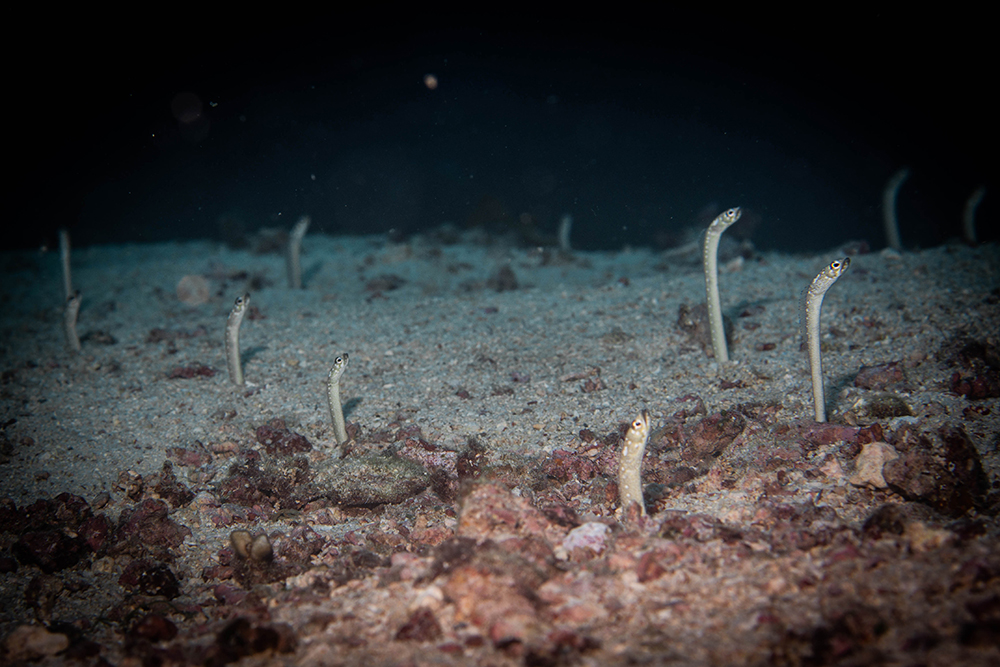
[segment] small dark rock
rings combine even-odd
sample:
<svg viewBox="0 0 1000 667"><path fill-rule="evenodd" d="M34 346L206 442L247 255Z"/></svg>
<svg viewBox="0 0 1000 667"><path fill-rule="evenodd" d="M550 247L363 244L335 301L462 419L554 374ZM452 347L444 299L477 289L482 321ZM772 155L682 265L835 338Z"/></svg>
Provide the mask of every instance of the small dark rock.
<svg viewBox="0 0 1000 667"><path fill-rule="evenodd" d="M215 375L217 371L209 367L199 364L183 367L177 367L168 372L167 379L191 379L197 377L211 377Z"/></svg>
<svg viewBox="0 0 1000 667"><path fill-rule="evenodd" d="M485 447L474 438L470 438L465 449L459 453L456 463L456 469L459 480L474 479L479 477L487 462L487 456Z"/></svg>
<svg viewBox="0 0 1000 667"><path fill-rule="evenodd" d="M572 507L563 504L559 504L542 508L545 517L556 524L568 527L574 527L579 526L581 522L577 513Z"/></svg>
<svg viewBox="0 0 1000 667"><path fill-rule="evenodd" d="M877 508L862 525L862 533L866 538L877 540L885 536L898 536L904 534L907 524L917 521L927 522L933 518L933 512L925 506L914 503L899 504L895 503L887 503Z"/></svg>
<svg viewBox="0 0 1000 667"><path fill-rule="evenodd" d="M52 612L58 599L62 596L66 588L61 578L47 574L42 574L33 577L28 583L24 591L25 605L34 612L36 618L43 623L49 624L52 619Z"/></svg>
<svg viewBox="0 0 1000 667"><path fill-rule="evenodd" d="M289 653L295 651L296 641L294 631L285 624L270 624L253 625L250 620L241 617L232 621L218 633L215 644L211 649L205 664L224 664L236 661L244 657L270 651L278 653Z"/></svg>
<svg viewBox="0 0 1000 667"><path fill-rule="evenodd" d="M231 466L228 477L221 483L217 490L217 495L222 502L229 502L248 507L257 505L293 507L299 504L295 491L309 479L309 463L303 457L287 458L281 460L285 463L279 466L267 460L262 467L260 455L252 450L240 456L240 461Z"/></svg>
<svg viewBox="0 0 1000 667"><path fill-rule="evenodd" d="M644 554L640 558L636 568L639 583L644 583L655 580L666 574L666 569L659 564L656 552L651 551Z"/></svg>
<svg viewBox="0 0 1000 667"><path fill-rule="evenodd" d="M312 450L312 446L305 437L289 430L282 419L272 419L269 423L256 428L256 439L271 456L279 455L286 456L293 454Z"/></svg>
<svg viewBox="0 0 1000 667"><path fill-rule="evenodd" d="M854 380L855 386L867 389L878 390L883 390L891 385L901 383L905 381L905 377L902 368L898 362L891 362L874 366L862 366Z"/></svg>
<svg viewBox="0 0 1000 667"><path fill-rule="evenodd" d="M995 371L987 370L980 374L970 377L964 377L956 370L950 378L950 391L955 394L963 396L970 400L977 400L1000 397L1000 374Z"/></svg>
<svg viewBox="0 0 1000 667"><path fill-rule="evenodd" d="M900 457L886 463L883 469L883 476L892 489L907 499L921 502L952 518L957 518L984 502L988 484L977 450L963 429L943 428L939 432L927 434L906 428L897 433L894 445L900 453Z"/></svg>
<svg viewBox="0 0 1000 667"><path fill-rule="evenodd" d="M193 500L194 494L187 486L177 480L176 476L173 471L171 462L168 460L163 462L163 468L153 489L153 491L157 496L166 500L173 508L177 508L185 506Z"/></svg>
<svg viewBox="0 0 1000 667"><path fill-rule="evenodd" d="M685 441L682 448L681 458L688 462L698 462L719 456L745 428L745 419L739 412L732 410L726 410L706 417L690 428L685 428Z"/></svg>
<svg viewBox="0 0 1000 667"><path fill-rule="evenodd" d="M119 578L120 585L139 591L147 595L163 596L172 599L180 595L180 585L176 577L170 568L163 564L158 564L148 559L138 559L128 564Z"/></svg>
<svg viewBox="0 0 1000 667"><path fill-rule="evenodd" d="M142 475L129 471L121 471L116 482L116 489L124 493L130 500L137 501L141 499L144 493L145 487L144 481Z"/></svg>
<svg viewBox="0 0 1000 667"><path fill-rule="evenodd" d="M130 637L134 638L143 639L152 643L172 640L179 633L176 625L162 615L154 613L149 613L140 619L130 628L129 633Z"/></svg>
<svg viewBox="0 0 1000 667"><path fill-rule="evenodd" d="M433 612L426 608L420 608L413 613L408 620L399 630L395 636L396 640L405 641L417 641L422 642L433 641L441 637L442 630Z"/></svg>
<svg viewBox="0 0 1000 667"><path fill-rule="evenodd" d="M518 282L515 274L509 266L505 265L497 270L494 274L487 279L486 286L499 292L516 290L518 287Z"/></svg>
<svg viewBox="0 0 1000 667"><path fill-rule="evenodd" d="M148 497L131 511L126 510L121 513L116 533L119 540L114 549L115 552L126 552L140 555L154 551L158 557L169 558L169 550L180 546L186 537L192 534L190 529L175 522L168 516L169 508L164 501Z"/></svg>
<svg viewBox="0 0 1000 667"><path fill-rule="evenodd" d="M556 449L543 465L543 473L563 483L573 480L590 480L597 474L594 462L587 458L566 450Z"/></svg>
<svg viewBox="0 0 1000 667"><path fill-rule="evenodd" d="M390 274L382 274L367 281L365 285L365 290L373 294L391 291L398 289L406 284L406 280L398 275Z"/></svg>
<svg viewBox="0 0 1000 667"><path fill-rule="evenodd" d="M110 520L103 514L99 514L88 519L79 530L79 535L93 552L100 554L104 552L109 545L113 534L114 527Z"/></svg>
<svg viewBox="0 0 1000 667"><path fill-rule="evenodd" d="M24 565L36 565L44 572L49 574L72 566L79 562L86 552L86 547L82 540L70 537L60 530L52 530L30 531L23 534L13 546L11 550L19 562Z"/></svg>
<svg viewBox="0 0 1000 667"><path fill-rule="evenodd" d="M685 395L675 401L682 407L673 414L671 419L674 421L684 421L693 416L708 414L703 401L698 395Z"/></svg>

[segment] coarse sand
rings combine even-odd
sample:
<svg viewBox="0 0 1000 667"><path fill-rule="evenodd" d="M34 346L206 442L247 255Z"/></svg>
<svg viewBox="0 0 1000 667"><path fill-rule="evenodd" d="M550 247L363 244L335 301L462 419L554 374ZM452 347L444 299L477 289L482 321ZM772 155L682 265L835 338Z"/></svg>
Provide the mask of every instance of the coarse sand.
<svg viewBox="0 0 1000 667"><path fill-rule="evenodd" d="M469 232L445 240L430 233L406 240L309 234L303 243L303 290L287 287L283 257L204 242L86 247L72 252L73 283L83 296L78 322L82 353L66 346L59 253L1 253L0 498L7 498L0 524L0 632L7 661L177 664L469 664L996 664L1000 657L1000 530L996 518L1000 465L1000 400L994 390L1000 362L1000 251L995 245L852 254L850 269L826 295L821 330L829 426L814 425L809 367L799 336L800 293L844 248L804 257L730 248L719 264L723 311L732 324L729 364L715 364L696 312L706 295L698 254L637 249L602 253L516 247ZM623 426L646 408L654 424L645 469L648 518L617 512L614 468ZM252 299L240 336L246 386L234 387L226 370L224 331L231 304L246 291ZM342 351L351 356L340 386L351 442L338 449L326 402L326 373ZM45 564L42 527L87 543L72 563ZM179 529L177 541L137 529L150 549L131 543L129 518L148 511ZM83 516L106 516L105 538L53 509L62 493L83 498ZM933 461L946 472L929 486L955 490L946 498L920 485L920 461ZM265 535L275 554L255 557L232 531ZM263 470L269 487L248 490ZM176 584L151 584L157 572Z"/></svg>

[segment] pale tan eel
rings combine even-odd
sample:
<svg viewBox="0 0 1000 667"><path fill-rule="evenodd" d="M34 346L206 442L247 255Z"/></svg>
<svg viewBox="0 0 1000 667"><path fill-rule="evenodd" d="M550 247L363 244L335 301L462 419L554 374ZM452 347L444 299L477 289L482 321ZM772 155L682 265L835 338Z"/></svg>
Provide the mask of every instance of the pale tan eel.
<svg viewBox="0 0 1000 667"><path fill-rule="evenodd" d="M241 364L239 342L239 330L250 301L250 296L248 292L237 299L227 321L225 345L228 368L231 381L238 386L244 386L244 379Z"/></svg>
<svg viewBox="0 0 1000 667"><path fill-rule="evenodd" d="M715 218L706 230L703 245L703 266L705 274L707 298L707 305L713 349L716 360L721 363L729 360L724 328L718 284L717 252L722 233L740 218L741 210L738 206L727 210Z"/></svg>
<svg viewBox="0 0 1000 667"><path fill-rule="evenodd" d="M329 409L334 426L336 440L339 445L344 444L348 439L341 401L339 383L342 376L348 364L349 357L347 352L337 356L329 372L327 390Z"/></svg>
<svg viewBox="0 0 1000 667"><path fill-rule="evenodd" d="M850 267L850 257L832 262L817 275L804 293L803 333L807 343L812 379L815 414L815 422L826 422L825 404L820 343L820 318L822 305L825 294L836 281Z"/></svg>
<svg viewBox="0 0 1000 667"><path fill-rule="evenodd" d="M625 514L632 502L638 503L642 515L646 515L641 478L641 471L643 458L650 431L650 417L648 411L644 410L634 420L626 434L619 462L618 481L621 510Z"/></svg>

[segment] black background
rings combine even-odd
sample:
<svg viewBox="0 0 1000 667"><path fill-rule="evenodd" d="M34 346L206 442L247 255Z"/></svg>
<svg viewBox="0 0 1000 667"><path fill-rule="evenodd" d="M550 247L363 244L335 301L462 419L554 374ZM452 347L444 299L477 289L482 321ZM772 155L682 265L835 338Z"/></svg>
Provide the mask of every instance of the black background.
<svg viewBox="0 0 1000 667"><path fill-rule="evenodd" d="M646 13L608 5L593 13L509 8L497 13L281 8L227 12L167 4L128 12L37 15L9 27L23 39L7 50L6 115L11 202L4 247L35 248L54 241L56 228L69 227L75 245L219 237L226 221L247 228L290 225L305 212L327 233L414 232L448 222L461 227L484 223L495 232L529 218L542 233L553 233L562 213L574 215L573 245L591 249L668 245L719 207L742 205L748 213L744 231L760 248L818 252L855 238L882 247L880 199L887 178L904 165L912 171L898 198L903 245L927 248L959 235L963 203L978 185L990 188L979 210L980 238L996 240L995 135L990 99L997 79L984 17L943 13L918 15L873 7L862 13L830 8L757 13L713 7ZM171 102L198 99L202 112L185 117ZM433 91L423 81L429 73L440 83Z"/></svg>

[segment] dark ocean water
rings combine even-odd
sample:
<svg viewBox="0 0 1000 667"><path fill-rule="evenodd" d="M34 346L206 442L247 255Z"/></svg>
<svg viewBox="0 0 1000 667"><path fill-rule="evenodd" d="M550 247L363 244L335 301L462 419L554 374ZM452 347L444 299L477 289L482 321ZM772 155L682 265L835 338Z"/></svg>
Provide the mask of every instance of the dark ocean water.
<svg viewBox="0 0 1000 667"><path fill-rule="evenodd" d="M25 113L15 131L27 141L16 151L15 215L24 225L10 243L27 248L53 242L57 227L70 227L75 244L203 238L232 239L262 227L290 227L301 214L312 215L314 231L357 234L390 231L402 236L447 223L513 235L524 244L553 243L560 217L572 214L574 246L587 249L672 245L724 207L743 206L745 219L731 231L765 249L815 252L855 238L883 247L880 206L883 186L895 170L908 165L912 174L899 193L899 218L905 247L929 247L959 235L963 203L980 184L991 188L979 210L981 239L996 239L994 136L983 97L988 71L984 41L952 38L952 22L975 35L961 17L907 17L906 30L895 16L833 17L795 21L689 12L665 22L642 16L483 17L376 16L330 12L319 15L243 17L239 28L226 16L174 17L156 25L69 31L60 37L76 55L55 68L39 65L19 72L11 104Z"/></svg>

